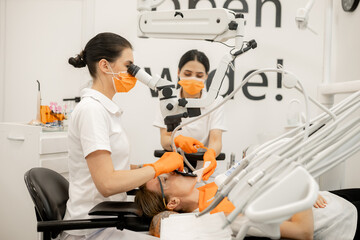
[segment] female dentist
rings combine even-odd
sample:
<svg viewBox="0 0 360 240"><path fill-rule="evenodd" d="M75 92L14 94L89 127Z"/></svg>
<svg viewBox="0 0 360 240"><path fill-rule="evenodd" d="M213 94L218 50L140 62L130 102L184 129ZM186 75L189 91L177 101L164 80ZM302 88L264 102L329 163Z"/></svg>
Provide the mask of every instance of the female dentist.
<svg viewBox="0 0 360 240"><path fill-rule="evenodd" d="M208 149L204 155L204 162L209 161L211 162L210 166L204 170L203 176L203 180L208 180L211 175L213 174L210 180L212 181L218 171L222 172L226 170L224 168L222 171L218 170L214 173L216 165L216 156L220 154L222 147L222 133L227 130L225 124L223 108L222 106L209 115L184 127L177 132L177 136L175 139L175 145L182 148L186 152L196 152L196 150L190 151L186 151L179 142L181 140L186 143L185 138L190 141L188 137L193 138L194 145L200 145L204 144ZM207 92L203 90L205 81L207 80L210 67L209 61L207 57L203 52L194 49L186 52L181 58L178 65L178 75L180 88L179 97L184 98L205 98ZM153 125L160 128L161 142L162 147L166 150L171 151L171 132L167 132L166 127L159 111ZM222 97L220 96L215 99L214 103L207 107L201 109L202 114L203 113L207 112L222 101ZM203 165L202 161L197 161L197 168L201 168ZM192 119L184 118L183 123L190 121Z"/></svg>
<svg viewBox="0 0 360 240"><path fill-rule="evenodd" d="M182 158L179 154L172 152L165 155L153 164L144 164L142 168L130 166L129 155L129 142L121 122L122 110L111 100L117 92L129 92L135 85L137 79L126 73L128 67L133 61L132 45L124 38L113 33L100 33L91 39L86 45L84 50L75 57L69 58L69 63L78 69L87 66L93 79L92 87L82 91L81 95L82 99L71 114L68 132L69 158L69 198L64 219L68 220L89 218L88 211L97 204L103 201L121 201L126 200L126 191L133 189L141 185L163 173L167 173L178 169L182 170L183 166ZM112 236L117 238L122 237L130 232L119 231L113 228L106 229L93 229L68 231L62 233L61 239L108 239Z"/></svg>

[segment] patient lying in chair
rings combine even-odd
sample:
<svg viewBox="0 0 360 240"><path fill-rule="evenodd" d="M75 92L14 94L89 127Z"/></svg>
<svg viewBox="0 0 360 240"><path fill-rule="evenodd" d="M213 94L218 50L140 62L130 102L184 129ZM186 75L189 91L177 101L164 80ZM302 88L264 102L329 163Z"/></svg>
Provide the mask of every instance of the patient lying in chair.
<svg viewBox="0 0 360 240"><path fill-rule="evenodd" d="M135 197L135 201L143 210L144 214L154 217L150 231L151 234L159 237L160 233L160 221L162 217L166 217L174 213L186 213L199 211L203 211L210 203L218 188L214 182L198 188L195 187L196 182L196 178L173 173L161 175L141 186ZM360 189L352 189L350 198L346 197L348 200L356 202L353 204L336 195L336 190L334 193L326 192L320 192L321 198L326 200L326 206L322 206L323 200L314 204L318 207L310 209L295 214L289 219L280 225L280 233L282 238L295 239L359 239L359 228L356 234L357 224L357 210L355 206L359 207L360 199ZM234 208L231 202L225 198L211 213L222 212L226 214L230 213ZM231 227L235 234L239 228L238 224L235 220ZM168 211L165 213L161 212Z"/></svg>

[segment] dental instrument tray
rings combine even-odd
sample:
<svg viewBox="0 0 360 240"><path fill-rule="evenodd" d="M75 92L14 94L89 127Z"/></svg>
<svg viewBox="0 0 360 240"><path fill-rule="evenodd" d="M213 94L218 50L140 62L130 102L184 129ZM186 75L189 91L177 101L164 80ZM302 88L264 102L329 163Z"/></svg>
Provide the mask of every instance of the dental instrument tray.
<svg viewBox="0 0 360 240"><path fill-rule="evenodd" d="M197 177L197 174L196 174L192 172L181 172L177 170L174 170L174 172L183 176L196 177Z"/></svg>
<svg viewBox="0 0 360 240"><path fill-rule="evenodd" d="M190 154L185 153L186 158L190 161L201 160L203 160L203 156L205 152L199 152ZM160 158L165 152L169 152L165 150L155 150L154 152L154 156ZM221 153L217 156L216 160L220 161L225 160L225 153Z"/></svg>
<svg viewBox="0 0 360 240"><path fill-rule="evenodd" d="M197 165L197 161L201 161L203 160L203 156L205 152L196 152L198 153L193 153L189 154L185 153L185 156L189 163L191 164L193 168L196 168ZM165 152L169 152L165 150L155 150L154 152L154 156L158 158L160 158ZM219 161L225 160L225 153L221 153L217 156L216 160ZM191 172L190 170L189 172Z"/></svg>

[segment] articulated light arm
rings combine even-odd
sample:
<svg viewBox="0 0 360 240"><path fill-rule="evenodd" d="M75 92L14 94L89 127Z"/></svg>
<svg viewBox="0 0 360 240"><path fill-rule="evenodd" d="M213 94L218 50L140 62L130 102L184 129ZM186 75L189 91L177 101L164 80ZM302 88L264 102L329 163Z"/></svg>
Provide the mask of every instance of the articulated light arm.
<svg viewBox="0 0 360 240"><path fill-rule="evenodd" d="M138 37L149 37L153 38L174 39L204 40L225 42L230 39L236 38L237 40L236 44L238 48L242 48L242 39L244 35L244 19L242 14L237 14L229 10L217 8L215 9L192 9L184 10L162 11L143 11L138 16Z"/></svg>

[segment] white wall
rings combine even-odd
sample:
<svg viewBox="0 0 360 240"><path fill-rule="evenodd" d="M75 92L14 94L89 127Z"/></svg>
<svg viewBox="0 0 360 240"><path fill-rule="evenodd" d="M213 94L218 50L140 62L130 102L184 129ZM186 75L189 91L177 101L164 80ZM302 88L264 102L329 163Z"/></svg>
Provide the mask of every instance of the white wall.
<svg viewBox="0 0 360 240"><path fill-rule="evenodd" d="M2 121L4 117L4 111L3 113L4 105L4 100L5 100L4 96L5 76L5 54L4 56L5 48L5 24L6 16L5 1L0 1L0 121Z"/></svg>
<svg viewBox="0 0 360 240"><path fill-rule="evenodd" d="M16 1L6 1L5 38L5 43L6 47L4 52L5 58L5 78L4 97L5 105L3 110L4 116L4 121L28 122L36 117L36 99L37 85L36 80L40 80L43 104L49 104L50 101L59 101L63 98L76 95L81 84L82 74L87 70L82 70L75 72L70 72L72 69L67 62L68 57L72 55L77 49L81 48L82 21L82 1L47 1L43 0L29 1Z"/></svg>
<svg viewBox="0 0 360 240"><path fill-rule="evenodd" d="M151 39L139 39L136 35L136 1L114 0L51 0L2 0L0 7L0 33L6 32L0 36L0 47L6 46L5 51L0 51L0 76L1 89L0 108L3 121L27 122L35 117L36 95L36 79L41 81L42 98L44 104L79 95L80 90L90 78L86 69L75 69L66 62L68 58L80 52L90 38L97 33L105 31L115 32L127 38L134 46L135 63L142 67L150 67L153 74L160 74L164 68L169 68L172 81L176 80L177 64L180 57L185 51L195 48L205 52L209 56L212 71L228 48L220 44L198 41ZM245 39L257 39L258 48L247 53L236 60L235 87L239 84L246 73L250 70L276 66L277 59L283 59L285 68L293 72L299 76L310 96L316 97L316 87L322 80L324 19L325 0L316 1L310 15L310 26L317 31L318 35L297 29L294 21L296 10L306 5L307 0L281 1L281 27L275 27L275 8L273 3L269 2L263 5L261 27L256 27L256 1L246 1L249 10L245 17L247 21ZM259 143L284 131L289 103L293 99L302 100L302 96L294 91L278 87L276 74L267 74L269 87L253 87L249 90L252 95L265 95L265 99L260 101L248 100L241 90L233 100L225 105L227 121L229 131L224 134L224 144L223 151L229 156L233 151L239 159L243 149L250 145ZM132 162L136 163L153 161L153 149L160 149L159 131L152 126L157 100L151 97L149 89L138 83L129 94L118 94L114 99L124 110L124 120L132 145ZM339 1L334 1L335 26L336 38L333 43L336 59L333 63L333 76L337 79L349 80L360 77L359 71L360 53L358 42L360 37L359 28L356 24L360 22L360 6L353 14L343 13ZM157 10L173 9L173 1L167 0ZM241 9L244 7L240 1L233 1L229 7ZM209 1L200 1L198 8L210 7ZM180 0L181 8L188 8L188 1ZM352 175L352 180L348 184L360 181L359 176ZM216 0L217 7L222 7L226 0ZM284 98L280 101L275 100L276 94L281 94ZM312 118L318 112L315 108L311 107ZM228 83L224 83L222 93L226 92ZM261 82L260 76L252 82Z"/></svg>
<svg viewBox="0 0 360 240"><path fill-rule="evenodd" d="M342 11L341 2L339 1L334 1L334 19L333 46L332 67L333 71L331 76L333 77L332 81L337 82L360 80L360 29L359 25L360 21L360 5L354 12L350 13ZM358 173L360 168L360 151L358 153L346 161L344 170L345 178L343 186L344 188L357 187L358 189L360 182L360 178ZM348 95L339 95L334 98L336 103ZM354 114L360 115L360 111L358 111Z"/></svg>

